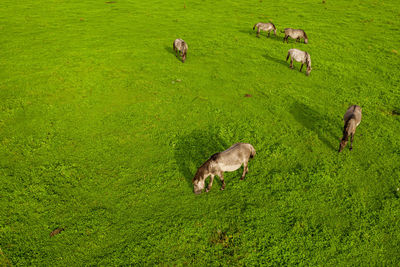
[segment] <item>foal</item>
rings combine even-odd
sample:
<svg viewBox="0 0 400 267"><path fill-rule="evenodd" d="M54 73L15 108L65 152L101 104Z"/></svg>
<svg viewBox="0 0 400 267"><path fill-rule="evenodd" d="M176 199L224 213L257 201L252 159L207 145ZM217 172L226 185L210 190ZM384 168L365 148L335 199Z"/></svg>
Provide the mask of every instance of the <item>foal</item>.
<svg viewBox="0 0 400 267"><path fill-rule="evenodd" d="M241 179L242 181L244 179L246 174L248 171L248 163L249 159L254 157L256 153L255 149L251 144L245 143L236 143L226 150L222 152L217 153L213 155L200 167L198 169L192 181L194 188L194 194L200 194L205 186L205 181L207 177L211 175L211 179L206 190L207 193L211 189L215 175L219 176L222 183L221 191L225 189L225 183L223 174L225 171L230 172L234 171L238 169L244 164L243 173Z"/></svg>
<svg viewBox="0 0 400 267"><path fill-rule="evenodd" d="M178 52L182 57L182 62L184 63L185 61L188 48L188 46L186 42L184 40L180 39L176 39L173 44L173 48L177 57L178 57Z"/></svg>
<svg viewBox="0 0 400 267"><path fill-rule="evenodd" d="M301 62L302 64L300 68L300 73L302 70L302 68L305 63L307 67L306 73L307 77L309 75L312 69L311 66L311 58L309 54L307 52L296 49L289 49L288 52L287 56L286 61L291 57L290 66L290 68L294 69L293 64L293 60L296 60L297 62Z"/></svg>
<svg viewBox="0 0 400 267"><path fill-rule="evenodd" d="M285 42L285 40L288 44L288 37L290 37L296 40L296 42L301 40L299 39L303 38L304 39L304 43L307 44L308 44L308 38L304 30L299 29L285 28L285 30L280 32L284 33L283 32L285 33L285 38L284 36L283 42Z"/></svg>
<svg viewBox="0 0 400 267"><path fill-rule="evenodd" d="M264 31L268 32L268 37L270 36L270 32L273 31L274 31L274 35L276 36L276 28L274 24L272 23L260 23L262 22L258 23L253 26L253 31L257 26L257 36L258 38L261 30Z"/></svg>
<svg viewBox="0 0 400 267"><path fill-rule="evenodd" d="M343 135L338 152L341 152L347 144L348 140L348 137L351 136L350 152L352 149L353 139L357 126L360 124L362 116L362 109L360 106L356 105L351 105L347 110L344 116L344 124Z"/></svg>

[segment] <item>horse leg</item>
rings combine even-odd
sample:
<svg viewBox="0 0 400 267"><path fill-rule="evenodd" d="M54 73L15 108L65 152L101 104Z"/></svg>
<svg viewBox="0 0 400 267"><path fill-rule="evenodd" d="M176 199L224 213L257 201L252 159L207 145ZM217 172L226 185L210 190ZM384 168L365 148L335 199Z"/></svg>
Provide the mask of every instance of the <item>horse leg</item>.
<svg viewBox="0 0 400 267"><path fill-rule="evenodd" d="M349 150L351 151L353 148L352 146L353 144L354 133L352 133L351 136L351 141Z"/></svg>
<svg viewBox="0 0 400 267"><path fill-rule="evenodd" d="M286 39L287 36L285 34L285 37L283 39L283 43L285 43Z"/></svg>
<svg viewBox="0 0 400 267"><path fill-rule="evenodd" d="M268 31L268 37L270 37L270 31Z"/></svg>
<svg viewBox="0 0 400 267"><path fill-rule="evenodd" d="M293 58L291 58L290 64L290 68L294 69L292 68L294 68L293 65Z"/></svg>
<svg viewBox="0 0 400 267"><path fill-rule="evenodd" d="M260 28L257 28L257 36L255 37L259 37L260 32Z"/></svg>
<svg viewBox="0 0 400 267"><path fill-rule="evenodd" d="M209 192L211 190L214 178L214 175L211 175L210 182L207 187L206 192Z"/></svg>
<svg viewBox="0 0 400 267"><path fill-rule="evenodd" d="M224 180L224 176L222 170L218 175L222 183L221 189L219 190L224 190L225 189L225 185L226 185Z"/></svg>
<svg viewBox="0 0 400 267"><path fill-rule="evenodd" d="M300 73L302 70L303 64L301 64Z"/></svg>
<svg viewBox="0 0 400 267"><path fill-rule="evenodd" d="M244 180L245 176L248 171L248 162L245 162L244 164L242 178L241 176L241 180Z"/></svg>

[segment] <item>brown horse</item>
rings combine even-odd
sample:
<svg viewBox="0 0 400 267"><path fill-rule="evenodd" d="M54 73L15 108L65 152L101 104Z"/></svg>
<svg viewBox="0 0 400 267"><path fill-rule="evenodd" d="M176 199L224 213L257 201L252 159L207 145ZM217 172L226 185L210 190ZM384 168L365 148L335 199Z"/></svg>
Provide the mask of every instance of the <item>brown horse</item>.
<svg viewBox="0 0 400 267"><path fill-rule="evenodd" d="M256 153L255 149L251 144L245 143L236 143L226 150L222 152L213 155L200 167L198 169L192 181L194 188L194 194L200 194L205 186L205 181L208 176L211 176L211 179L206 190L207 193L211 189L215 174L219 177L222 183L221 191L225 189L225 183L223 173L227 171L227 172L231 172L237 170L244 164L243 173L241 179L242 181L244 179L246 174L248 171L248 163L249 159L254 157Z"/></svg>
<svg viewBox="0 0 400 267"><path fill-rule="evenodd" d="M348 140L348 137L351 136L350 152L352 149L353 139L357 126L360 124L362 116L362 109L360 106L356 105L351 105L347 110L344 116L344 124L343 135L338 152L341 152L347 144Z"/></svg>

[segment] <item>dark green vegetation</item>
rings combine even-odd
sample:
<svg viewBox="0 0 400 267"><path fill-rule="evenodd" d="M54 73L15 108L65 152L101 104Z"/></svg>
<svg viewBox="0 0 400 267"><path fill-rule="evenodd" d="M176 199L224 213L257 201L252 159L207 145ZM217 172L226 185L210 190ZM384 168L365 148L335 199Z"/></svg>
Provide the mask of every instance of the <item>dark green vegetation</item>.
<svg viewBox="0 0 400 267"><path fill-rule="evenodd" d="M225 265L256 264L374 264L393 265L400 262L400 188L400 102L399 98L400 68L400 8L397 0L378 1L372 0L298 1L292 0L270 1L152 1L18 1L4 0L0 7L0 264L28 265L139 264L221 264ZM250 163L246 180L240 181L241 170L225 174L226 191L219 191L220 183L217 178L210 193L197 196L192 193L191 180L197 168L212 154L240 141L252 143L258 153ZM343 125L342 117L350 103L363 106L363 120L357 130L353 150L337 154ZM286 27L305 29L309 38L309 44L282 43L282 34L277 38L255 37L254 23L270 20L281 30ZM309 77L299 71L299 63L293 71L285 61L287 50L294 47L308 51L312 58L313 71ZM183 38L189 45L187 61L183 64L173 55L172 43L175 38ZM58 227L66 229L53 237L49 234Z"/></svg>

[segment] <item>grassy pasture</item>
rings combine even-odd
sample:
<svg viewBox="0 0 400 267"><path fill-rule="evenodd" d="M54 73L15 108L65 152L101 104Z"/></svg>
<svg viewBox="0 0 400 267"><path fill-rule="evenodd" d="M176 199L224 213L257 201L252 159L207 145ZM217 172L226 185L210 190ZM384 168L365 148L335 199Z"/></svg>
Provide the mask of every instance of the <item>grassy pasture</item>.
<svg viewBox="0 0 400 267"><path fill-rule="evenodd" d="M3 0L0 9L0 265L155 265L260 265L397 265L400 261L400 94L400 4L395 0L322 1L266 0L237 1L183 0L47 1ZM225 149L235 142L250 142L258 153L250 163L246 180L240 182L241 171L225 174L226 190L221 192L218 177L211 192L197 196L192 193L191 180L196 170L211 154ZM342 116L350 103L363 106L363 120L357 130L352 152L337 153L343 125ZM252 26L259 21L272 21L279 31L286 27L305 29L310 43L281 42L284 35L256 38ZM294 47L309 51L313 69L309 77L299 71L299 63L293 71L285 61L287 50ZM173 54L172 43L175 38L183 38L190 45L187 60L183 65ZM66 230L51 238L49 234L59 226Z"/></svg>

